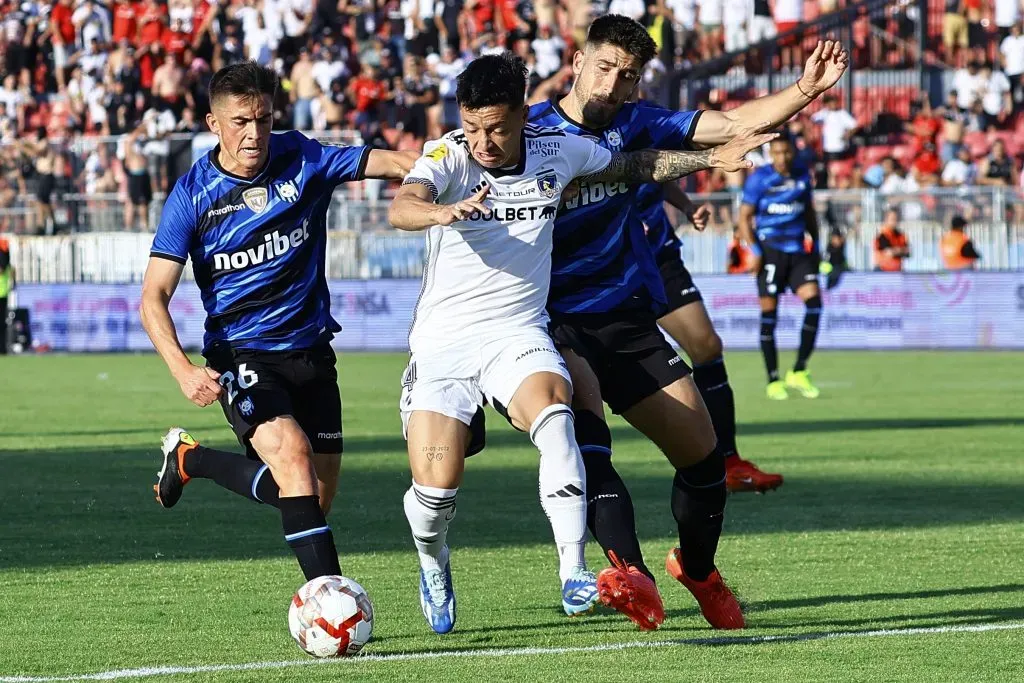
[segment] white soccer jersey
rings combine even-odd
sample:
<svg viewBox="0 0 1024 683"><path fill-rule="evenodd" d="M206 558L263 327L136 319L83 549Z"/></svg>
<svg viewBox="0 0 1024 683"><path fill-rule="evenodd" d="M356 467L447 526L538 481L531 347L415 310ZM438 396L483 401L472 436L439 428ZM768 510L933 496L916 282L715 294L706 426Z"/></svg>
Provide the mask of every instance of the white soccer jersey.
<svg viewBox="0 0 1024 683"><path fill-rule="evenodd" d="M524 128L520 161L515 169L485 169L472 158L464 133L459 129L425 145L424 153L403 182L425 184L438 204L454 204L478 192L485 181L491 188L484 202L490 213L474 213L469 220L427 229L427 256L421 292L410 333L410 348L434 348L490 338L521 327L547 323L546 305L550 282L553 223L563 189L575 178L605 170L612 154L590 140L554 129L528 125Z"/></svg>

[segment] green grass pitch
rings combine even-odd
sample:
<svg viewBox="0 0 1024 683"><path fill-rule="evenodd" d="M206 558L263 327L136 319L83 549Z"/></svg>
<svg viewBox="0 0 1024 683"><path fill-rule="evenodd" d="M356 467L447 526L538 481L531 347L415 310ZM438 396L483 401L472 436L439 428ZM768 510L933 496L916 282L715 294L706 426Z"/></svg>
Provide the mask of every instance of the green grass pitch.
<svg viewBox="0 0 1024 683"><path fill-rule="evenodd" d="M537 455L527 440L489 412L489 448L470 461L450 539L460 612L456 632L442 638L431 633L418 612L416 562L400 501L409 480L397 409L403 355L341 354L340 365L347 449L338 499L330 516L346 573L366 586L376 607L375 638L366 653L408 656L311 665L287 635L286 606L302 577L281 536L277 511L244 501L204 480L191 483L177 508L163 511L151 498L160 436L168 426L181 424L211 445L235 445L218 407L200 410L185 401L155 355L0 357L0 681L132 670L161 681L437 680L442 681L1012 681L1024 676L1024 473L1021 353L838 353L817 354L811 364L823 393L819 400L766 401L759 355L733 352L726 357L737 398L741 452L766 468L783 472L787 483L774 495L730 497L718 565L747 605L749 628L726 635L709 630L688 593L660 570L675 533L669 507L671 469L653 447L617 419L613 423L617 462L632 492L647 559L657 569L668 615L662 630L644 634L610 611L570 621L560 612L555 551L536 494ZM228 665L221 671L183 672L183 668ZM594 544L587 552L594 567L604 566ZM461 656L424 657L443 650Z"/></svg>

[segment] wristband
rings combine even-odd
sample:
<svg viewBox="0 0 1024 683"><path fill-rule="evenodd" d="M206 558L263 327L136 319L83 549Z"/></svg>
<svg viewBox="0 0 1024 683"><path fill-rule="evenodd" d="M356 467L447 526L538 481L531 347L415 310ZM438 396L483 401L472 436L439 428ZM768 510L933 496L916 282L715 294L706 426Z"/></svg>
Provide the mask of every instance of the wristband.
<svg viewBox="0 0 1024 683"><path fill-rule="evenodd" d="M817 97L813 96L807 93L802 89L798 80L796 83L796 86L799 92L805 97L812 101Z"/></svg>

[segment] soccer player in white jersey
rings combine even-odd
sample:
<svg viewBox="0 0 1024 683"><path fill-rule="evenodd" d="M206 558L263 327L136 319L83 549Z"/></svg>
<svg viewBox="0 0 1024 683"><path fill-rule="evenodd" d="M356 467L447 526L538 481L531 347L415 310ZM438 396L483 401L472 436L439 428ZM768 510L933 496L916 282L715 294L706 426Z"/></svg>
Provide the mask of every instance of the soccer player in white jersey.
<svg viewBox="0 0 1024 683"><path fill-rule="evenodd" d="M527 70L522 60L509 53L477 58L458 78L457 98L464 127L428 144L389 209L389 221L400 230L427 230L427 265L410 335L411 356L400 405L414 480L403 501L420 560L421 607L433 631L446 634L455 626L456 610L446 535L471 442L473 417L487 400L519 430L527 431L540 452L540 500L551 524L558 550L563 609L570 615L590 610L597 599L595 577L585 566L586 503L584 467L574 435L570 376L547 331L546 305L550 281L553 222L562 191L578 176L609 182L641 182L678 177L710 167L745 168L744 154L774 136L748 132L716 150L697 152L643 150L627 154L610 152L589 140L554 129L526 125L525 93Z"/></svg>

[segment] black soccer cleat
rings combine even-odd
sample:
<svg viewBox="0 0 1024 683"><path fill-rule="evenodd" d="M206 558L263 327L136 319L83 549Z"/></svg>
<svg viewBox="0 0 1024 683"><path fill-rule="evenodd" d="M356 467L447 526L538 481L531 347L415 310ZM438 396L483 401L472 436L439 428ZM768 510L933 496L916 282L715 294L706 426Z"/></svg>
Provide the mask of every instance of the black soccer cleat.
<svg viewBox="0 0 1024 683"><path fill-rule="evenodd" d="M184 485L190 481L190 477L186 473L183 466L186 453L199 445L197 441L186 431L181 428L172 428L164 436L162 440L163 466L158 473L158 482L153 487L157 501L163 508L171 508L177 503L181 496Z"/></svg>

